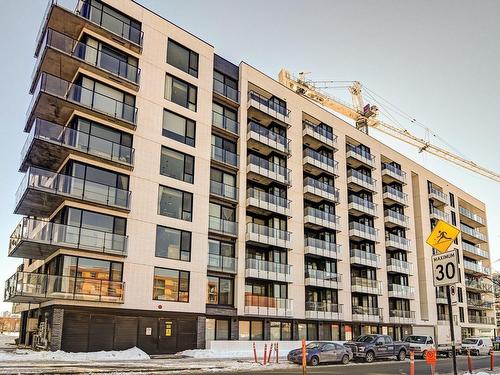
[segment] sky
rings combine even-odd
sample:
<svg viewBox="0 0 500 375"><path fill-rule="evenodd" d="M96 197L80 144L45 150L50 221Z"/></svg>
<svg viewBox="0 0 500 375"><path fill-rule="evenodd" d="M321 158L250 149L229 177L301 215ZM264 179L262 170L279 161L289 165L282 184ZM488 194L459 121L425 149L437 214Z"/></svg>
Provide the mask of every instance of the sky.
<svg viewBox="0 0 500 375"><path fill-rule="evenodd" d="M311 71L309 78L319 80L358 81L425 125L463 155L489 170L500 171L500 120L496 117L500 90L500 46L498 42L500 2L495 0L475 2L460 0L433 1L367 0L276 0L272 1L196 0L173 1L155 0L138 0L145 6L215 46L216 53L237 64L242 60L275 78L283 66L293 72ZM26 110L29 104L28 86L35 60L33 56L35 40L47 2L43 0L1 0L0 30L4 40L0 62L0 99L4 109L0 113L0 158L3 162L0 181L0 291L2 298L4 281L13 274L21 259L7 257L9 237L21 217L13 214L15 193L23 175L18 172L21 150L26 138L23 130ZM493 261L500 259L500 184L424 153L419 154L413 147L376 133L376 137L484 202L487 206L490 247ZM400 123L417 135L426 136L422 129L407 123ZM73 10L77 0L59 0L59 4ZM10 304L0 302L0 311L10 309ZM344 92L340 89L331 93L342 96Z"/></svg>

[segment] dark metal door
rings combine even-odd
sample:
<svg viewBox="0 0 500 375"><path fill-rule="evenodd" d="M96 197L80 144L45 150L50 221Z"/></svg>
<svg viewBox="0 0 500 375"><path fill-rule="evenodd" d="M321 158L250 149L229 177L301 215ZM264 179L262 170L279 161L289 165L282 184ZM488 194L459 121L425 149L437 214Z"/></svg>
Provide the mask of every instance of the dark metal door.
<svg viewBox="0 0 500 375"><path fill-rule="evenodd" d="M163 353L168 354L177 352L177 324L176 320L167 318L159 318L158 321L158 353Z"/></svg>

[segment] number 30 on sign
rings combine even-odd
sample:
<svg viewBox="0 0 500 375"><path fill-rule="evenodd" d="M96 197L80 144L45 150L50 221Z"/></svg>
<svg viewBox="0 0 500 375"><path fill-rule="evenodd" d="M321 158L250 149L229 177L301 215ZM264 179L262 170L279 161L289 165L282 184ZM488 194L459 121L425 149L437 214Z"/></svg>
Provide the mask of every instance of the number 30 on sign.
<svg viewBox="0 0 500 375"><path fill-rule="evenodd" d="M432 264L434 279L434 287L443 286L455 284L460 282L460 273L458 267L458 253L455 249L454 251L449 251L445 253L432 256Z"/></svg>

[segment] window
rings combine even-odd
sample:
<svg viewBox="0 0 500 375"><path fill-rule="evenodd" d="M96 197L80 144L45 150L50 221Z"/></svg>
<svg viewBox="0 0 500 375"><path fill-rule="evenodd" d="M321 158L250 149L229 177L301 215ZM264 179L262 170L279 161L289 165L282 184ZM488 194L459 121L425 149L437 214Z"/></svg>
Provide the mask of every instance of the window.
<svg viewBox="0 0 500 375"><path fill-rule="evenodd" d="M208 239L209 245L209 254L220 255L220 256L229 257L234 257L235 255L235 247L234 243L221 241L213 239Z"/></svg>
<svg viewBox="0 0 500 375"><path fill-rule="evenodd" d="M458 287L457 286L458 296L458 300L459 302L463 302L463 293L462 288Z"/></svg>
<svg viewBox="0 0 500 375"><path fill-rule="evenodd" d="M169 111L164 110L163 121L163 128L162 133L165 137L181 142L190 146L195 146L195 122L191 120Z"/></svg>
<svg viewBox="0 0 500 375"><path fill-rule="evenodd" d="M190 221L192 220L192 194L190 193L160 185L159 194L159 214L165 216Z"/></svg>
<svg viewBox="0 0 500 375"><path fill-rule="evenodd" d="M235 209L231 207L227 207L219 205L220 204L210 203L209 206L209 216L212 217L234 222L235 220Z"/></svg>
<svg viewBox="0 0 500 375"><path fill-rule="evenodd" d="M165 88L165 99L194 111L198 110L196 106L197 100L197 89L196 87L166 73Z"/></svg>
<svg viewBox="0 0 500 375"><path fill-rule="evenodd" d="M459 307L459 314L460 322L462 322L462 324L465 320L464 309L463 307Z"/></svg>
<svg viewBox="0 0 500 375"><path fill-rule="evenodd" d="M211 192L215 194L233 199L237 199L236 176L223 171L211 168L210 174L211 188Z"/></svg>
<svg viewBox="0 0 500 375"><path fill-rule="evenodd" d="M161 153L160 174L193 184L194 176L194 157L174 150L166 147L162 147Z"/></svg>
<svg viewBox="0 0 500 375"><path fill-rule="evenodd" d="M291 323L287 322L271 321L270 324L270 339L273 340L291 340Z"/></svg>
<svg viewBox="0 0 500 375"><path fill-rule="evenodd" d="M68 225L74 227L116 234L121 235L125 235L126 231L126 219L89 211L79 209L71 207L66 207L59 211L56 215L53 220L55 223ZM81 242L84 238L88 238L89 243L95 242L95 239L90 236L81 236ZM70 238L66 238L67 241Z"/></svg>
<svg viewBox="0 0 500 375"><path fill-rule="evenodd" d="M455 208L455 199L454 194L450 192L449 194L450 202L451 207Z"/></svg>
<svg viewBox="0 0 500 375"><path fill-rule="evenodd" d="M167 63L174 66L179 69L195 77L198 77L198 65L199 55L187 48L170 39L169 38L167 48Z"/></svg>
<svg viewBox="0 0 500 375"><path fill-rule="evenodd" d="M191 243L191 232L183 231L171 228L161 226L157 226L156 241L156 248L155 255L158 257L181 260L184 261L190 261Z"/></svg>
<svg viewBox="0 0 500 375"><path fill-rule="evenodd" d="M187 271L182 271L171 269L155 267L154 272L153 300L159 300L181 302L189 302L189 279L190 273Z"/></svg>
<svg viewBox="0 0 500 375"><path fill-rule="evenodd" d="M456 226L457 225L456 216L455 212L453 211L451 211L451 217L452 225Z"/></svg>
<svg viewBox="0 0 500 375"><path fill-rule="evenodd" d="M251 321L251 328L250 330L251 340L263 340L263 322L261 321Z"/></svg>
<svg viewBox="0 0 500 375"><path fill-rule="evenodd" d="M229 320L221 319L214 319L206 318L206 342L214 340L230 340L229 333L230 332L229 327L230 323Z"/></svg>
<svg viewBox="0 0 500 375"><path fill-rule="evenodd" d="M208 282L207 286L208 290L207 299L207 304L223 305L233 306L233 281L232 279L213 276L208 276Z"/></svg>

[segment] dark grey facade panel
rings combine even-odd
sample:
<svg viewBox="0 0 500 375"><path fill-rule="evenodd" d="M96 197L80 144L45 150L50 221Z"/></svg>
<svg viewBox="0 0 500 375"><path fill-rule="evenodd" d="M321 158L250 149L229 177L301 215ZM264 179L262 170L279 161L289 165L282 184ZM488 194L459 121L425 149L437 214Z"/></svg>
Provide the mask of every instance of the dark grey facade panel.
<svg viewBox="0 0 500 375"><path fill-rule="evenodd" d="M237 81L239 80L239 67L230 62L216 54L214 54L214 70L216 70L233 79Z"/></svg>

